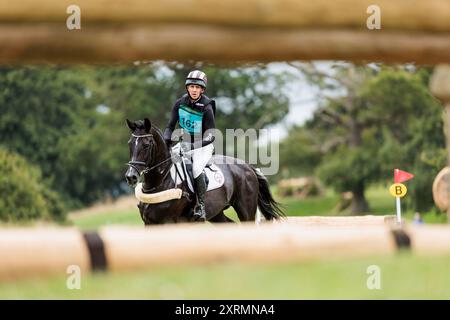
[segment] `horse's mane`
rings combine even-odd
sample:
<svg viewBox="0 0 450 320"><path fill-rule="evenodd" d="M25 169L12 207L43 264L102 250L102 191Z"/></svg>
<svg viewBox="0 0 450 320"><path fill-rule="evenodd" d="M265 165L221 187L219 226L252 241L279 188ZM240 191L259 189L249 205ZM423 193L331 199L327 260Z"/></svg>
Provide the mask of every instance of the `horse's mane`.
<svg viewBox="0 0 450 320"><path fill-rule="evenodd" d="M153 128L156 132L157 130L158 135L163 136L163 134L160 128L156 126L152 125L152 130Z"/></svg>

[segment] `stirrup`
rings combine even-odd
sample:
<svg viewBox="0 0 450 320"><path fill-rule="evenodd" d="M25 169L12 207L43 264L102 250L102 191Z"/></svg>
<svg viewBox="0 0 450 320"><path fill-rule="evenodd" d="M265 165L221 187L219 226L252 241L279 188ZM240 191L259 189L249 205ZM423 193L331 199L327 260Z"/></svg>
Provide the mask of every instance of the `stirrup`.
<svg viewBox="0 0 450 320"><path fill-rule="evenodd" d="M202 205L196 205L194 208L193 213L193 217L195 221L206 221L206 212L204 206L202 211Z"/></svg>

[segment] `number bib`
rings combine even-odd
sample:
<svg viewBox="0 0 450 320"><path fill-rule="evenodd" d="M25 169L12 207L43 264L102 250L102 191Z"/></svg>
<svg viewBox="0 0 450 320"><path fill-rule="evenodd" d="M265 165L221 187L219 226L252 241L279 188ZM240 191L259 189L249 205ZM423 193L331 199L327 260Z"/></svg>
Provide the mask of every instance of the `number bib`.
<svg viewBox="0 0 450 320"><path fill-rule="evenodd" d="M195 134L203 132L202 131L202 123L203 113L200 112L192 109L184 105L180 105L178 112L179 116L179 123L182 128L186 130L191 134Z"/></svg>

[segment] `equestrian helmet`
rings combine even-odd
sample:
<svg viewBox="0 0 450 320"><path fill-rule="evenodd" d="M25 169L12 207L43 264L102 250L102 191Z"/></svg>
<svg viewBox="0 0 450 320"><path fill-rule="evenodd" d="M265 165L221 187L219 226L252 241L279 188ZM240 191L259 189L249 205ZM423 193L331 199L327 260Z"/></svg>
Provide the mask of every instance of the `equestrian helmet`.
<svg viewBox="0 0 450 320"><path fill-rule="evenodd" d="M190 84L195 84L200 86L204 88L206 88L207 84L207 77L205 73L199 70L194 70L189 73L186 79L185 86L187 86Z"/></svg>

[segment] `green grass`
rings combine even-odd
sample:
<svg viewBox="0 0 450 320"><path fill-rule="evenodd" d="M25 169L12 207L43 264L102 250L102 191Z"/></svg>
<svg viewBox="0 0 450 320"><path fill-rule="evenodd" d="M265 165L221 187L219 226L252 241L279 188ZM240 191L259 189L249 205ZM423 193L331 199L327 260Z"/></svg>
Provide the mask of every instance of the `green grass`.
<svg viewBox="0 0 450 320"><path fill-rule="evenodd" d="M233 263L208 264L203 266L161 267L133 272L82 275L81 290L70 290L66 288L66 275L43 279L0 282L0 299L44 299L105 299L110 298L133 299L278 299L450 299L450 256L433 257L428 258L402 254L397 256L271 265L252 265ZM334 215L338 197L329 190L325 196L300 200L293 198L276 198L284 205L287 215ZM71 223L82 229L95 229L102 226L115 224L126 225L142 225L138 210L133 210L104 212L76 217ZM395 214L395 202L386 189L381 186L367 190L367 197L373 214ZM381 290L370 290L366 288L367 268L371 265L378 265L381 269ZM423 217L427 223L445 222L446 214L427 213ZM234 210L230 209L225 213L233 219L237 218ZM405 212L403 216L410 220L414 212Z"/></svg>
<svg viewBox="0 0 450 320"><path fill-rule="evenodd" d="M285 213L289 216L307 216L316 215L320 216L335 215L348 215L348 212L339 213L335 211L339 200L337 195L329 189L323 197L313 197L301 200L291 197L280 198L276 196L276 192L274 192L276 200L282 204ZM125 225L143 225L137 208L133 210L108 212L84 216L74 219L73 224L82 229L95 229L101 226L118 224ZM395 200L389 193L388 189L381 186L368 188L366 196L368 200L371 211L365 214L384 215L395 215ZM446 215L437 213L433 211L422 215L425 223L446 223ZM238 222L238 217L232 207L225 212L227 216ZM410 211L405 211L401 213L405 219L409 220L413 219L414 212Z"/></svg>
<svg viewBox="0 0 450 320"><path fill-rule="evenodd" d="M289 197L276 199L286 207L285 213L289 216L306 216L317 215L321 216L338 215L350 215L349 211L337 212L336 209L339 199L337 195L328 189L324 197L313 197L302 200ZM379 215L396 215L396 210L395 199L389 193L388 188L381 186L375 186L370 188L366 192L366 198L369 204L370 211L362 214ZM425 223L447 223L447 217L445 213L440 213L435 210L431 210L430 212L421 213L423 219ZM414 212L410 210L405 210L402 204L402 217L407 220L412 220L414 216Z"/></svg>
<svg viewBox="0 0 450 320"><path fill-rule="evenodd" d="M143 225L138 209L133 210L118 211L98 213L90 216L89 215L85 215L81 217L77 217L73 219L72 223L79 228L85 230L94 229L98 229L99 227L111 225ZM231 208L226 211L226 215L237 222L239 221L235 212L235 211Z"/></svg>
<svg viewBox="0 0 450 320"><path fill-rule="evenodd" d="M137 208L134 210L118 211L95 214L88 216L84 216L76 218L73 221L74 225L82 229L95 229L101 226L114 225L120 224L123 225L142 225L143 223L140 216Z"/></svg>
<svg viewBox="0 0 450 320"><path fill-rule="evenodd" d="M276 200L282 204L284 211L287 216L307 216L318 215L323 216L332 215L336 214L335 208L338 203L338 196L333 193L328 191L325 196L321 197L313 197L301 200L292 197L288 197L282 198L276 197Z"/></svg>
<svg viewBox="0 0 450 320"><path fill-rule="evenodd" d="M81 290L70 290L66 288L66 277L54 277L49 279L27 280L0 283L0 299L173 299L388 299L450 299L450 256L427 258L402 254L395 256L321 262L295 263L276 265L244 265L232 263L213 264L202 266L163 267L131 273L93 274L81 275ZM366 285L369 275L366 269L371 265L380 266L381 276L381 290L369 290Z"/></svg>

